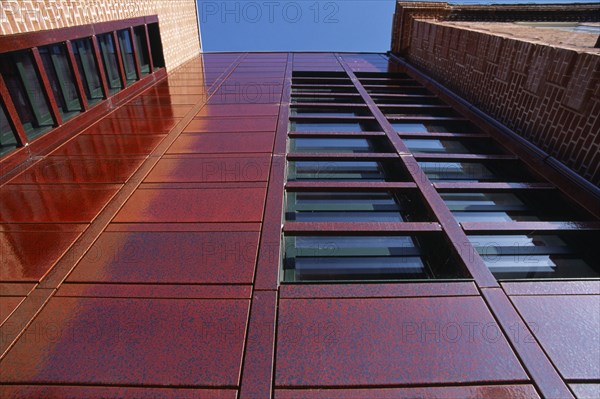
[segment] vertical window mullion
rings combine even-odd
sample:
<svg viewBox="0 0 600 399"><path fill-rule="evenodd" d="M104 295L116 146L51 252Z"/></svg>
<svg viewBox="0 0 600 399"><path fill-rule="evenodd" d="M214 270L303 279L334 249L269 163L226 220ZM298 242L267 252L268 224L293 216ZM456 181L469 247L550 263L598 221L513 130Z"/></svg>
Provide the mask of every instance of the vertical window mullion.
<svg viewBox="0 0 600 399"><path fill-rule="evenodd" d="M71 41L67 40L65 43L68 59L69 65L73 75L81 107L84 113L89 107L82 80L80 71L78 71L77 63L74 55L73 48Z"/></svg>
<svg viewBox="0 0 600 399"><path fill-rule="evenodd" d="M9 124L12 128L17 140L17 145L20 147L24 146L28 141L26 134L19 116L17 111L12 100L4 79L0 73L0 96L1 100L5 107L8 119Z"/></svg>
<svg viewBox="0 0 600 399"><path fill-rule="evenodd" d="M50 106L51 116L56 127L62 124L62 117L59 110L56 99L55 97L43 64L38 48L35 47L31 49L33 55L35 68L37 73L40 78L44 93L43 93L47 100ZM42 117L34 107L32 107L37 119ZM38 120L38 124L42 124L42 120ZM28 82L22 82L27 86Z"/></svg>

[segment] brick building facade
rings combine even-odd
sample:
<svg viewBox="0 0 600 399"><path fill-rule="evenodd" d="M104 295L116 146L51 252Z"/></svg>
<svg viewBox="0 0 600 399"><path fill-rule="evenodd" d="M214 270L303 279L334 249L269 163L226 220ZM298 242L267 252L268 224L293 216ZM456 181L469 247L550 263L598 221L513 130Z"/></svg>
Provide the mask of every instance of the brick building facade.
<svg viewBox="0 0 600 399"><path fill-rule="evenodd" d="M566 31L552 28L565 28L585 21L597 26L599 11L598 5L510 6L451 6L446 3L412 3L398 2L396 14L392 50L420 69L544 151L550 164L559 161L598 187L600 182L600 50L595 45L599 35L582 31ZM548 21L560 22L552 25Z"/></svg>
<svg viewBox="0 0 600 399"><path fill-rule="evenodd" d="M162 43L165 54L166 67L170 69L175 68L198 54L201 49L196 8L196 2L192 0L65 0L0 0L0 40L9 35L77 26L127 19L151 15L158 15L161 31Z"/></svg>

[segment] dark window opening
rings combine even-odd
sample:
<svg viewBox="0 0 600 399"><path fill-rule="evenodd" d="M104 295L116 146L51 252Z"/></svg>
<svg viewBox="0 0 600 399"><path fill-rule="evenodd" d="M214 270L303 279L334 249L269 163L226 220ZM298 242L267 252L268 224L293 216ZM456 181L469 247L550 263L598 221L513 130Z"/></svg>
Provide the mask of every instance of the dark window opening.
<svg viewBox="0 0 600 399"><path fill-rule="evenodd" d="M16 137L16 135L11 126L8 120L7 112L5 111L4 106L0 104L0 155L3 155L17 148L18 143Z"/></svg>
<svg viewBox="0 0 600 399"><path fill-rule="evenodd" d="M321 180L336 181L401 181L405 174L399 171L396 163L380 161L345 161L324 160L320 161L293 161L289 162L288 171L288 180L308 180L317 181Z"/></svg>
<svg viewBox="0 0 600 399"><path fill-rule="evenodd" d="M299 236L286 238L283 275L285 282L378 281L446 279L460 279L467 278L466 273L460 268L451 255L447 245L438 237L419 238L410 236Z"/></svg>
<svg viewBox="0 0 600 399"><path fill-rule="evenodd" d="M541 191L543 192L524 192L520 193L514 192L463 192L441 193L442 197L459 222L507 222L518 221L523 222L546 221L564 222L573 221L589 221L593 218L586 213L574 207L553 192Z"/></svg>
<svg viewBox="0 0 600 399"><path fill-rule="evenodd" d="M287 196L287 206L286 221L313 222L408 222L425 221L430 219L423 207L423 201L412 193L400 193L381 191L375 192L289 192Z"/></svg>
<svg viewBox="0 0 600 399"><path fill-rule="evenodd" d="M106 76L110 93L113 94L122 89L122 84L119 71L119 67L115 45L112 33L97 36L103 61Z"/></svg>
<svg viewBox="0 0 600 399"><path fill-rule="evenodd" d="M507 161L469 162L465 161L449 162L443 161L441 162L419 162L419 164L429 179L434 182L533 182L538 180L527 172L519 162Z"/></svg>
<svg viewBox="0 0 600 399"><path fill-rule="evenodd" d="M145 26L140 26L135 28L134 27L134 32L135 42L137 50L140 68L142 75L148 75L150 72L150 58L148 52L148 46Z"/></svg>
<svg viewBox="0 0 600 399"><path fill-rule="evenodd" d="M3 76L23 127L26 133L28 139L32 139L50 130L55 125L51 114L49 105L33 62L31 53L27 51L22 51L8 54L5 54L0 57L0 71Z"/></svg>
<svg viewBox="0 0 600 399"><path fill-rule="evenodd" d="M64 46L57 44L39 48L39 50L55 99L63 120L67 120L81 112L83 110L72 72Z"/></svg>
<svg viewBox="0 0 600 399"><path fill-rule="evenodd" d="M353 122L348 120L344 121L340 121L326 119L318 122L314 121L290 121L290 131L299 132L352 132L375 131L381 131L381 127L374 121L359 121Z"/></svg>
<svg viewBox="0 0 600 399"><path fill-rule="evenodd" d="M383 152L390 152L389 146L384 143L383 140L352 137L337 137L333 138L315 137L303 137L301 138L295 138L290 140L290 152L309 153L360 153Z"/></svg>
<svg viewBox="0 0 600 399"><path fill-rule="evenodd" d="M163 51L160 32L159 24L157 23L147 24L149 39L150 39L152 58L153 64L155 68L164 68L165 64Z"/></svg>
<svg viewBox="0 0 600 399"><path fill-rule="evenodd" d="M73 50L76 60L79 72L86 96L89 104L92 105L102 100L104 96L101 80L98 70L98 66L95 59L93 47L91 39L80 39L72 42L73 46Z"/></svg>
<svg viewBox="0 0 600 399"><path fill-rule="evenodd" d="M481 139L474 139L472 138L460 140L452 139L430 139L404 138L403 141L410 151L414 153L443 154L485 154L487 155L504 153L499 147L491 138Z"/></svg>
<svg viewBox="0 0 600 399"><path fill-rule="evenodd" d="M116 32L117 34L125 72L126 80L128 84L133 82L138 79L137 74L134 49L133 44L131 38L130 31L127 29Z"/></svg>
<svg viewBox="0 0 600 399"><path fill-rule="evenodd" d="M495 277L502 280L519 279L553 279L576 278L600 278L599 262L600 254L598 250L598 233L581 233L550 233L546 234L526 233L515 233L508 235L473 235L468 238Z"/></svg>

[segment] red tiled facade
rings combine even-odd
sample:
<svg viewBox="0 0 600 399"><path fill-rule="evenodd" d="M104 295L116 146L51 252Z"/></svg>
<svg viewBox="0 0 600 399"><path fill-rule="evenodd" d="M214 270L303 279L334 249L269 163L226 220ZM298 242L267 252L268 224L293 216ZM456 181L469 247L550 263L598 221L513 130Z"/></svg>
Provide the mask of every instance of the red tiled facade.
<svg viewBox="0 0 600 399"><path fill-rule="evenodd" d="M72 131L66 142L57 143L14 169L3 169L0 185L0 398L141 398L338 399L459 398L594 398L600 395L600 285L597 263L600 209L592 192L577 191L577 184L537 158L522 142L482 118L406 62L391 55L331 53L226 53L200 55L136 92L128 92L107 114ZM425 258L432 271L425 277L312 280L290 279L290 258L315 257L314 253L359 251L363 240L408 238L420 246L392 247L401 267ZM390 213L404 216L399 221L297 220L294 198L325 193L324 199L350 194L360 198L388 193L407 200ZM299 247L297 239L357 238L350 247ZM369 143L368 151L338 151L357 138ZM347 140L318 153L315 140ZM485 212L498 197L490 214L512 216L512 220L486 219ZM385 200L368 211L385 214ZM494 240L508 239L508 256ZM301 149L301 139L311 139L308 152ZM484 249L475 242L493 237ZM468 165L462 177L455 164ZM342 162L351 162L349 169L335 169ZM315 163L326 167L306 173ZM291 271L301 275L300 261ZM440 153L436 143L451 149ZM519 267L527 272L513 277Z"/></svg>
<svg viewBox="0 0 600 399"><path fill-rule="evenodd" d="M207 54L191 61L17 175L7 178L2 188L1 360L0 391L3 398L124 397L282 398L543 397L591 397L598 391L598 350L599 281L499 283L474 265L469 281L372 284L282 284L280 273L281 222L291 75L296 71L320 69L354 74L404 71L402 67L383 55L285 54L242 54ZM219 96L230 80L255 85L275 79L284 83L279 92L254 100L231 102L232 91ZM429 230L449 232L454 221L427 224ZM180 87L191 89L199 100L186 105ZM428 190L427 180L397 185ZM412 154L393 155L411 163ZM151 124L147 115L163 115Z"/></svg>

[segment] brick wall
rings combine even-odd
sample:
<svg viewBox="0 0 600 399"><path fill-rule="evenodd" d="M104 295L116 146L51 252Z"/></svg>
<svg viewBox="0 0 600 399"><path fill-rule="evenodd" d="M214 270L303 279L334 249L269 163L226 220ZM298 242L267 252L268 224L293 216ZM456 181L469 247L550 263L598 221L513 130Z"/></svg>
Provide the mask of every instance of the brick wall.
<svg viewBox="0 0 600 399"><path fill-rule="evenodd" d="M600 56L595 50L579 51L496 35L432 20L413 20L410 46L404 55L412 63L490 115L539 147L594 184L600 187Z"/></svg>
<svg viewBox="0 0 600 399"><path fill-rule="evenodd" d="M6 35L52 29L152 15L158 14L165 58L167 68L172 69L195 56L200 52L200 45L195 4L195 0L29 0L0 0L0 35Z"/></svg>

